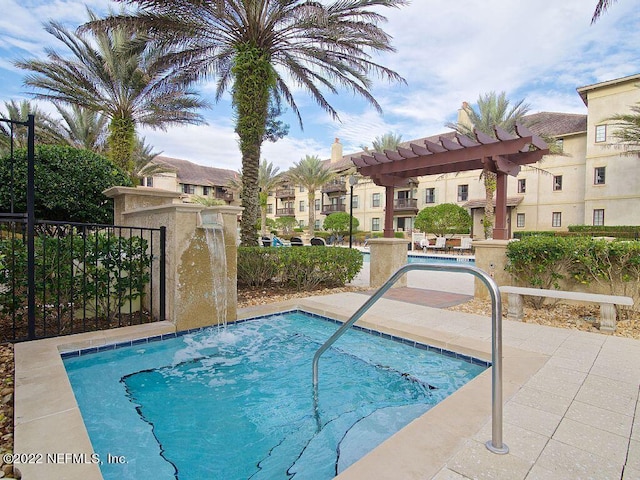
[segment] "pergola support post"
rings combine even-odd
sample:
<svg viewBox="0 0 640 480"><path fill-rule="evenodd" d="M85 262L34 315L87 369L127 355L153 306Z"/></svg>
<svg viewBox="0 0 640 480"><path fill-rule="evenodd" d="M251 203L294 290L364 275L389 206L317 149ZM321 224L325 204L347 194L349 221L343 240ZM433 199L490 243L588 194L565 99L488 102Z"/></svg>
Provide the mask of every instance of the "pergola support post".
<svg viewBox="0 0 640 480"><path fill-rule="evenodd" d="M394 238L393 220L394 212L394 202L395 186L385 186L385 208L384 233L384 238Z"/></svg>
<svg viewBox="0 0 640 480"><path fill-rule="evenodd" d="M496 187L496 195L495 222L493 232L493 238L497 240L505 240L509 239L509 234L507 226L507 174L500 171L497 172Z"/></svg>

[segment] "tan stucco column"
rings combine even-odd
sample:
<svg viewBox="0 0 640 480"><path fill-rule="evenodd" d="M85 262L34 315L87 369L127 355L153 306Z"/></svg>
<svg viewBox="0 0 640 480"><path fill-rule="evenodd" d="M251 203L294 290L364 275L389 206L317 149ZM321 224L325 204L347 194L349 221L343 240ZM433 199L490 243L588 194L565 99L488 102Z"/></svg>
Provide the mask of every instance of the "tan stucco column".
<svg viewBox="0 0 640 480"><path fill-rule="evenodd" d="M370 247L370 287L374 288L378 288L384 284L394 272L407 263L408 243L406 239L388 238L375 238L369 239L368 244ZM395 283L394 287L407 286L406 274Z"/></svg>
<svg viewBox="0 0 640 480"><path fill-rule="evenodd" d="M489 274L496 282L500 286L511 284L511 275L504 270L507 262L506 251L508 243L513 240L483 240L481 241L474 241L473 245L475 249L475 265ZM486 299L490 298L489 292L483 282L476 278L474 292L476 298Z"/></svg>
<svg viewBox="0 0 640 480"><path fill-rule="evenodd" d="M180 194L164 191L158 199L153 196L160 189L116 187L104 192L106 196L114 198L114 214L120 225L155 228L166 226L166 320L173 322L179 331L235 320L237 309L237 216L243 210L239 207L227 206L205 207L199 204L179 203ZM226 259L226 270L213 272L205 232L201 225L200 214L204 209L222 214ZM222 315L223 309L213 301L214 275L218 282L222 275L226 289L226 314ZM153 288L154 298L159 298L159 283L154 280Z"/></svg>

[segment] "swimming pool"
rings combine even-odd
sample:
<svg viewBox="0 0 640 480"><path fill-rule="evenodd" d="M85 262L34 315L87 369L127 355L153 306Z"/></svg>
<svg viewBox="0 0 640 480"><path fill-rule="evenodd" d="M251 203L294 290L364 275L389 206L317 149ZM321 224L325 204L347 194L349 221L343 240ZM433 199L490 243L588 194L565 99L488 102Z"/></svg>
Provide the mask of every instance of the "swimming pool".
<svg viewBox="0 0 640 480"><path fill-rule="evenodd" d="M311 358L321 343L336 330L336 325L299 311L247 321L222 329L210 329L153 343L138 341L126 348L102 347L100 353L78 356L78 351L65 355L65 365L94 448L102 459L109 454L126 456L127 464L106 464L101 467L105 478L227 478L330 478L484 370L488 363L434 348L392 341L389 336L374 336L361 331L350 331L322 359L318 411L314 413L311 382Z"/></svg>
<svg viewBox="0 0 640 480"><path fill-rule="evenodd" d="M417 255L408 253L407 258L407 263L419 263L442 264L454 264L464 262L465 265L475 266L475 257L465 256L447 256L449 257L441 256ZM362 252L364 262L370 262L370 252Z"/></svg>

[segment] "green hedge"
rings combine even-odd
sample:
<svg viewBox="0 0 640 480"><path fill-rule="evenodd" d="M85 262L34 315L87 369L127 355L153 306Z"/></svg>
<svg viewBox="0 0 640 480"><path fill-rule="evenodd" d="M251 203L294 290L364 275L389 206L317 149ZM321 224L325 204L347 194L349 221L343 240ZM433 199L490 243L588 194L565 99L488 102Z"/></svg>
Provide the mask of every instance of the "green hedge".
<svg viewBox="0 0 640 480"><path fill-rule="evenodd" d="M518 231L513 233L513 238L520 239L531 236L583 237L614 237L622 239L633 239L638 240L640 237L640 227L636 226L602 226L580 225L568 226L568 231Z"/></svg>
<svg viewBox="0 0 640 480"><path fill-rule="evenodd" d="M238 247L238 285L257 286L262 286L274 283L291 286L300 291L321 285L328 286L342 286L353 279L358 274L362 267L362 254L357 250L343 248L319 247L294 247L290 248L280 247Z"/></svg>
<svg viewBox="0 0 640 480"><path fill-rule="evenodd" d="M518 285L540 288L560 288L560 282L564 283L561 288L572 288L572 286L596 284L609 293L615 295L632 296L637 303L640 299L640 241L615 241L597 240L584 236L565 237L531 236L508 244L506 253L508 260L506 270L512 274Z"/></svg>

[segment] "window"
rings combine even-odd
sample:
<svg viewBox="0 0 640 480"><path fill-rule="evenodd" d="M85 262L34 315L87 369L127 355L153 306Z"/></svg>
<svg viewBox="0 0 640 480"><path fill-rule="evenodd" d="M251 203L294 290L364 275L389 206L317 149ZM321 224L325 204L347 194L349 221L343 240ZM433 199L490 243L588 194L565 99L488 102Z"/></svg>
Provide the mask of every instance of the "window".
<svg viewBox="0 0 640 480"><path fill-rule="evenodd" d="M605 167L598 167L594 169L594 185L601 185L605 184Z"/></svg>
<svg viewBox="0 0 640 480"><path fill-rule="evenodd" d="M523 213L518 213L517 216L517 222L516 224L518 228L524 228L525 226L525 214Z"/></svg>
<svg viewBox="0 0 640 480"><path fill-rule="evenodd" d="M553 177L553 191L561 191L562 189L562 175L558 175Z"/></svg>
<svg viewBox="0 0 640 480"><path fill-rule="evenodd" d="M320 211L321 209L321 200L319 199L315 199L314 204L315 211Z"/></svg>
<svg viewBox="0 0 640 480"><path fill-rule="evenodd" d="M208 196L210 193L211 188L207 186L204 186L202 187L203 191L203 196Z"/></svg>
<svg viewBox="0 0 640 480"><path fill-rule="evenodd" d="M593 225L596 226L604 226L604 209L594 209L593 212Z"/></svg>
<svg viewBox="0 0 640 480"><path fill-rule="evenodd" d="M468 197L468 185L464 184L466 185L458 185L458 191L457 200L458 202L467 201Z"/></svg>
<svg viewBox="0 0 640 480"><path fill-rule="evenodd" d="M314 225L314 229L316 230L320 230L321 228L321 223L319 219L316 219Z"/></svg>
<svg viewBox="0 0 640 480"><path fill-rule="evenodd" d="M194 194L195 192L195 186L193 185L187 184L183 184L183 193L188 194Z"/></svg>
<svg viewBox="0 0 640 480"><path fill-rule="evenodd" d="M435 188L427 188L425 191L425 203L429 204L431 203L435 203Z"/></svg>
<svg viewBox="0 0 640 480"><path fill-rule="evenodd" d="M517 188L518 193L525 193L526 191L526 179L519 179L518 182L518 190Z"/></svg>
<svg viewBox="0 0 640 480"><path fill-rule="evenodd" d="M299 201L299 210L300 212L304 212L305 210L305 204L304 200L300 200L302 201Z"/></svg>
<svg viewBox="0 0 640 480"><path fill-rule="evenodd" d="M380 231L380 218L372 218L371 223L371 230L374 231Z"/></svg>
<svg viewBox="0 0 640 480"><path fill-rule="evenodd" d="M594 128L596 128L595 133L595 142L598 143L605 142L606 140L606 125L598 125Z"/></svg>
<svg viewBox="0 0 640 480"><path fill-rule="evenodd" d="M552 227L561 227L561 212L553 212L552 215Z"/></svg>
<svg viewBox="0 0 640 480"><path fill-rule="evenodd" d="M563 139L561 138L557 139L556 140L556 146L558 150L558 153L562 153L563 151Z"/></svg>
<svg viewBox="0 0 640 480"><path fill-rule="evenodd" d="M146 186L149 187L153 187L153 177L146 177Z"/></svg>
<svg viewBox="0 0 640 480"><path fill-rule="evenodd" d="M359 200L358 196L357 195L353 195L355 196L352 196L352 206L354 209L358 208Z"/></svg>
<svg viewBox="0 0 640 480"><path fill-rule="evenodd" d="M273 214L273 204L267 204L267 211L266 209L267 214Z"/></svg>
<svg viewBox="0 0 640 480"><path fill-rule="evenodd" d="M375 208L380 207L380 193L373 193L372 196L372 207Z"/></svg>
<svg viewBox="0 0 640 480"><path fill-rule="evenodd" d="M301 228L304 228L305 227L304 222L304 220L299 220L298 222L298 226Z"/></svg>
<svg viewBox="0 0 640 480"><path fill-rule="evenodd" d="M305 187L301 185L299 187L299 191L300 193L304 193L305 191Z"/></svg>

